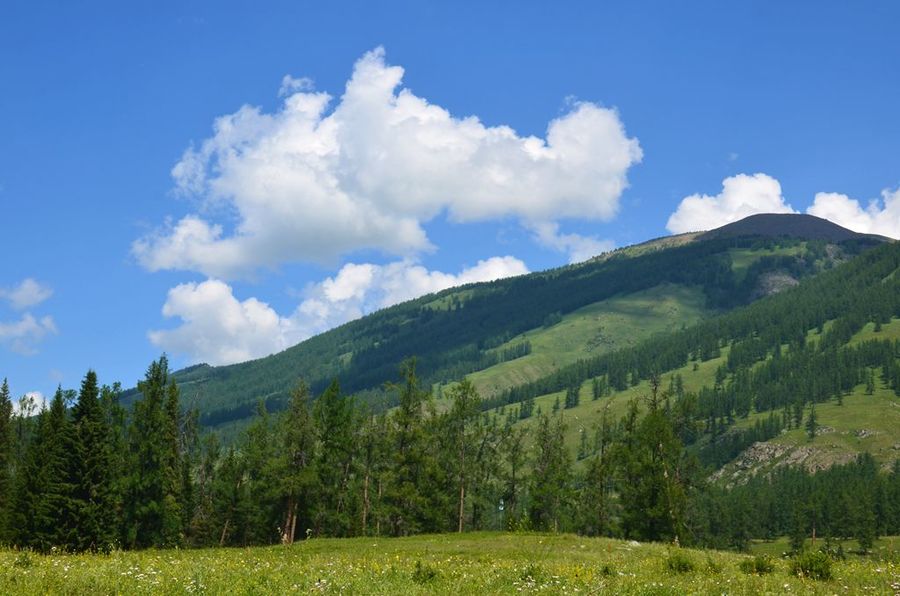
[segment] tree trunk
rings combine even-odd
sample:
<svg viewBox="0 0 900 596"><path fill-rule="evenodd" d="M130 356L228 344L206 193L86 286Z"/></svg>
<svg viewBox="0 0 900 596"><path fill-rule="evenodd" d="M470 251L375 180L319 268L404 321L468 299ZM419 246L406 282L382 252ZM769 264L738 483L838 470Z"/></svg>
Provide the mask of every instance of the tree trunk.
<svg viewBox="0 0 900 596"><path fill-rule="evenodd" d="M226 520L222 530L220 537L219 545L220 547L224 546L225 540L227 536L227 532L229 527L230 518Z"/></svg>
<svg viewBox="0 0 900 596"><path fill-rule="evenodd" d="M464 508L465 488L465 484L460 481L459 492L458 517L458 532L462 534L464 527Z"/></svg>
<svg viewBox="0 0 900 596"><path fill-rule="evenodd" d="M291 545L294 541L294 535L296 524L296 518L297 504L294 497L289 497L286 512L286 517L283 529L282 530L282 544Z"/></svg>
<svg viewBox="0 0 900 596"><path fill-rule="evenodd" d="M366 535L367 526L367 522L369 507L369 475L367 471L364 478L363 495L362 526L362 534Z"/></svg>
<svg viewBox="0 0 900 596"><path fill-rule="evenodd" d="M380 503L381 503L381 499L383 492L383 486L380 477L378 481L378 486L377 495ZM376 535L380 537L380 526L381 520L379 515L376 519Z"/></svg>
<svg viewBox="0 0 900 596"><path fill-rule="evenodd" d="M295 534L297 519L297 505L298 504L294 503L294 509L292 515L292 519L290 531L290 542L292 545L295 539Z"/></svg>

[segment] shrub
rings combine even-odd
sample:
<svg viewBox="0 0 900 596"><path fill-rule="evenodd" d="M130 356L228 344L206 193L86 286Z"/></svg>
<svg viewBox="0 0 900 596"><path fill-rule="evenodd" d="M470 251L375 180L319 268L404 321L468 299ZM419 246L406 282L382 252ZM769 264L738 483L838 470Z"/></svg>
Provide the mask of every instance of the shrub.
<svg viewBox="0 0 900 596"><path fill-rule="evenodd" d="M832 569L832 560L830 556L820 551L803 551L792 559L791 572L800 577L804 577L819 580L829 580L833 578Z"/></svg>
<svg viewBox="0 0 900 596"><path fill-rule="evenodd" d="M711 557L707 555L706 571L710 574L717 574L721 573L723 569L722 565Z"/></svg>
<svg viewBox="0 0 900 596"><path fill-rule="evenodd" d="M741 561L739 565L740 570L747 574L762 575L770 573L774 570L774 563L771 558L765 555L757 555L755 556Z"/></svg>
<svg viewBox="0 0 900 596"><path fill-rule="evenodd" d="M669 554L665 563L666 568L669 572L679 574L693 572L696 568L696 566L692 559L682 552L680 551L674 551Z"/></svg>
<svg viewBox="0 0 900 596"><path fill-rule="evenodd" d="M418 584L426 584L431 582L438 576L438 571L433 567L427 564L422 564L421 560L417 560L411 577L414 582Z"/></svg>

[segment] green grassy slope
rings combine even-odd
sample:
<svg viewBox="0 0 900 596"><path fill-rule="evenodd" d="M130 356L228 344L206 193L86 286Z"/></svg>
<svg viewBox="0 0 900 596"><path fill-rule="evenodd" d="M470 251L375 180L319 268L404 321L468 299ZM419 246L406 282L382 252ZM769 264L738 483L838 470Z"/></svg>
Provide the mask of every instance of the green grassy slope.
<svg viewBox="0 0 900 596"><path fill-rule="evenodd" d="M876 387L873 395L866 395L865 385L859 385L839 404L835 401L817 404L816 411L821 430L812 442L803 427L786 431L767 442L778 446L769 453L771 459L757 462L750 458L726 467L722 478L738 478L747 474L755 474L779 465L795 464L817 469L849 461L862 452L869 452L887 469L895 459L900 459L900 400L876 375ZM592 400L591 382L582 383L579 406L561 411L567 423L565 442L571 453L576 454L582 429L591 439L605 412L610 422L618 421L625 413L630 401L635 398L640 402L650 395L649 382L643 381L636 385L597 400ZM661 374L661 386L665 390L673 374L681 375L686 391L693 392L713 384L716 369L727 362L729 347L724 347L720 357L691 364ZM894 318L875 333L873 324L869 323L848 342L851 346L870 339L900 339L900 319ZM543 413L551 412L555 401L564 402L565 392L557 392L536 398L535 403ZM768 417L768 412L759 414L751 411L748 418L736 420L735 429L749 428L755 421ZM511 405L494 409L490 412L502 417L507 410L519 407ZM535 417L517 422L517 426L531 427L538 422ZM806 339L811 342L819 340L819 335L813 329Z"/></svg>
<svg viewBox="0 0 900 596"><path fill-rule="evenodd" d="M461 535L438 535L398 538L315 539L288 546L227 549L116 552L110 555L38 555L0 550L0 593L11 594L255 594L317 593L336 594L602 594L778 594L895 593L900 586L900 566L891 560L851 559L834 563L831 581L804 579L792 574L788 560L774 559L772 572L760 576L743 572L739 565L750 557L734 553L676 548L667 545L581 537L570 535L477 533ZM670 561L682 562L681 572L671 570Z"/></svg>
<svg viewBox="0 0 900 596"><path fill-rule="evenodd" d="M490 367L467 376L484 396L492 395L503 389L538 378L578 359L632 345L655 334L670 331L693 324L711 312L705 306L705 298L701 289L669 284L664 284L647 290L591 304L566 315L559 323L547 328L537 328L516 336L501 347L512 346L524 341L530 342L533 351L526 356Z"/></svg>

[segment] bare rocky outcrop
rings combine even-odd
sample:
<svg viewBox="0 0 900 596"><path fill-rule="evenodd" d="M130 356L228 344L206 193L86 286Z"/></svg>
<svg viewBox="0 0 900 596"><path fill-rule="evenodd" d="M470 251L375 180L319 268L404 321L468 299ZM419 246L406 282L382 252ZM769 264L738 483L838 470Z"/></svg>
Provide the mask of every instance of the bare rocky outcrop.
<svg viewBox="0 0 900 596"><path fill-rule="evenodd" d="M772 295L796 286L800 283L796 278L784 272L775 271L766 273L760 276L757 286L754 291L754 298L758 298Z"/></svg>
<svg viewBox="0 0 900 596"><path fill-rule="evenodd" d="M710 476L711 481L731 486L745 483L750 479L761 473L768 474L774 470L785 466L802 467L812 473L852 461L855 457L854 453L832 451L814 445L794 446L776 443L756 442L746 449L734 460Z"/></svg>

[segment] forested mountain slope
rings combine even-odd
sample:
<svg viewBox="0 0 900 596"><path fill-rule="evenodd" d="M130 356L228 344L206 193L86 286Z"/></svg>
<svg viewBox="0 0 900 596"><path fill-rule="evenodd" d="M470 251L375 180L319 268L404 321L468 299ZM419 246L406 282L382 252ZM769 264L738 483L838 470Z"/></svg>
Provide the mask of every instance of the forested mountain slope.
<svg viewBox="0 0 900 596"><path fill-rule="evenodd" d="M885 468L900 457L900 282L900 244L890 243L867 252L853 260L812 278L792 289L685 329L640 342L635 346L580 360L553 373L498 394L489 402L496 413L519 425L531 426L533 413L562 410L568 422L567 444L583 458L591 457L616 434L615 425L634 403L641 408L655 383L682 441L712 470L739 458L717 476L727 481L743 481L758 472L780 466L801 465L813 471L853 460L859 453L870 452Z"/></svg>
<svg viewBox="0 0 900 596"><path fill-rule="evenodd" d="M202 422L209 427L249 418L260 399L273 411L281 408L291 387L302 377L317 394L333 377L339 377L344 389L364 401L386 407L382 384L393 377L401 360L415 355L422 380L434 384L448 383L475 372L474 382L487 397L550 373L583 358L629 346L656 333L672 331L718 313L725 312L792 285L881 242L845 230L840 243L831 242L834 225L803 227L804 236L792 235L790 221L778 228L785 233L773 236L767 231L774 221L770 218L742 227L742 235L718 238L693 234L666 238L623 249L584 263L508 279L455 288L387 308L310 339L283 352L262 359L224 367L200 365L179 371L175 376L183 393L183 404L200 409ZM126 403L136 392L125 392Z"/></svg>

